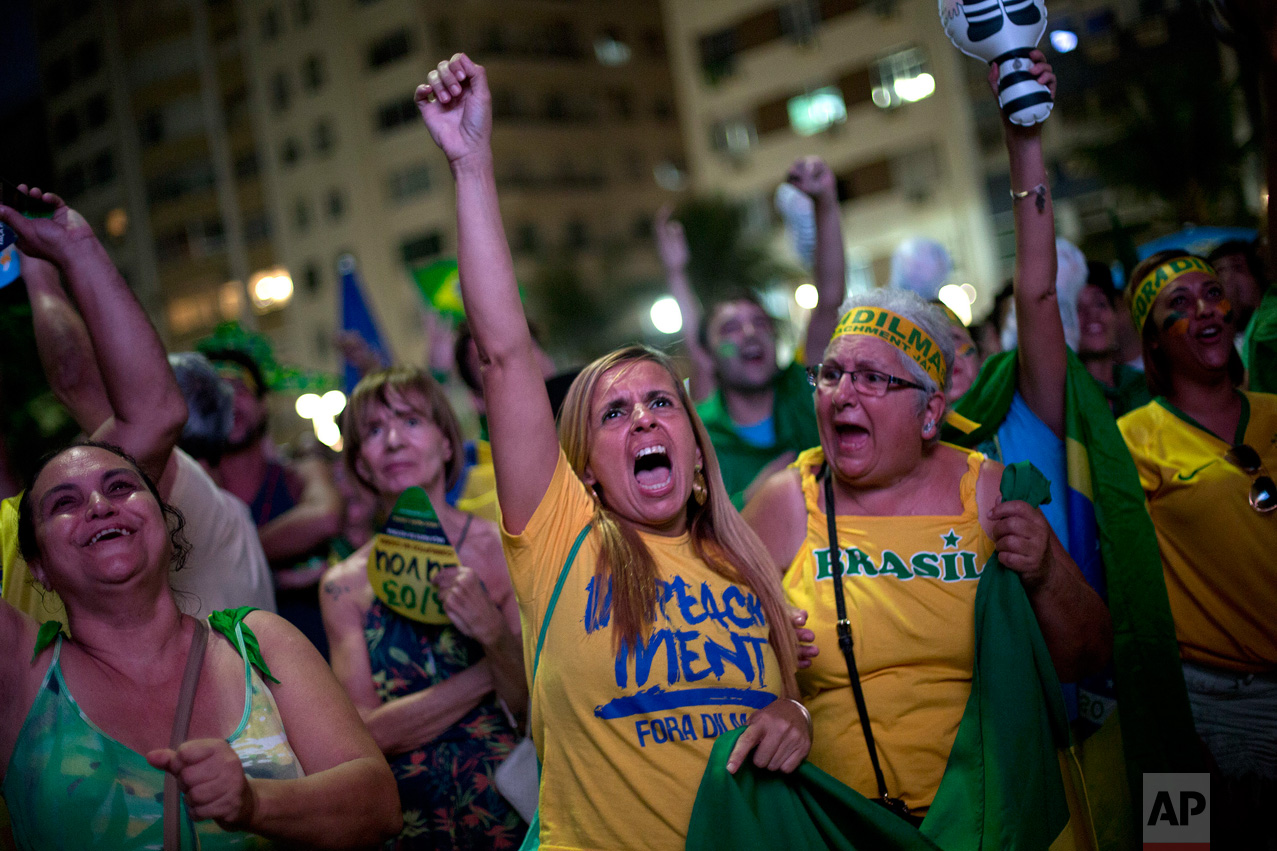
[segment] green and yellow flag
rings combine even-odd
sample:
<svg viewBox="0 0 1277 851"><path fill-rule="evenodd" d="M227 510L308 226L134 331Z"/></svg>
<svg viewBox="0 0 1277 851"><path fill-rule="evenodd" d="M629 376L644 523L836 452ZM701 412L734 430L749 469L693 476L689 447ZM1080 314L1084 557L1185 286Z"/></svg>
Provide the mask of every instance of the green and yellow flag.
<svg viewBox="0 0 1277 851"><path fill-rule="evenodd" d="M1118 709L1095 734L1081 744L1083 769L1100 848L1119 848L1140 835L1130 803L1141 801L1143 772L1205 772L1187 698L1156 537L1137 472L1101 389L1071 350L1067 354L1066 399L1066 446L1070 551L1081 566L1098 545L1102 577L1087 580L1105 587L1114 630L1113 675ZM971 448L993 437L1009 410L1017 385L1017 353L1011 350L989 358L972 388L957 402L956 413L981 423L970 431L945 427L944 439ZM1112 768L1125 763L1127 790L1115 788Z"/></svg>
<svg viewBox="0 0 1277 851"><path fill-rule="evenodd" d="M454 259L444 259L427 265L412 267L411 273L426 304L432 307L441 314L459 320L465 316L460 293L458 262Z"/></svg>

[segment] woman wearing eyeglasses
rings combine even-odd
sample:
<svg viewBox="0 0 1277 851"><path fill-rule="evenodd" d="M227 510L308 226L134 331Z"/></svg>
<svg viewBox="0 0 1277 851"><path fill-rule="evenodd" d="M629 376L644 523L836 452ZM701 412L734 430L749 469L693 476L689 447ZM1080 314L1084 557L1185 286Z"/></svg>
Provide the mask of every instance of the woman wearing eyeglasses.
<svg viewBox="0 0 1277 851"><path fill-rule="evenodd" d="M1222 780L1247 782L1223 795L1254 814L1260 801L1277 800L1277 633L1271 618L1277 605L1277 493L1271 473L1277 469L1277 395L1240 391L1244 368L1234 347L1234 312L1214 271L1203 259L1183 252L1159 252L1136 267L1127 290L1132 316L1141 334L1147 379L1155 400L1121 418L1118 425L1135 460L1160 545L1164 574L1196 727L1217 764Z"/></svg>
<svg viewBox="0 0 1277 851"><path fill-rule="evenodd" d="M975 596L980 572L996 548L1003 565L1019 574L1061 680L1070 680L1103 664L1107 653L1108 615L1101 600L1088 586L1039 511L1022 501L1002 502L998 493L1002 467L979 454L937 441L955 351L941 310L906 291L882 290L853 297L820 364L811 368L821 445L800 455L794 467L770 479L744 512L780 568L789 601L807 610L820 653L799 677L815 727L810 761L868 797L901 799L915 820L926 813L939 785L971 690L974 660ZM850 626L857 679L840 652L836 629L840 593ZM830 554L831 528L836 538L844 582L835 584ZM864 703L869 724L863 725L857 704ZM870 759L870 740L880 766Z"/></svg>

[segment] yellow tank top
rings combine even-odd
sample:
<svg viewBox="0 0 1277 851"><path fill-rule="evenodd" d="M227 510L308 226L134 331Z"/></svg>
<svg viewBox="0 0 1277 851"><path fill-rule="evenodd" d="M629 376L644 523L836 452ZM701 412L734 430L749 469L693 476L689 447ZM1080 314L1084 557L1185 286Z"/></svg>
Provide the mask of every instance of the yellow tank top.
<svg viewBox="0 0 1277 851"><path fill-rule="evenodd" d="M857 662L875 742L889 794L903 798L916 814L929 806L939 784L970 692L974 653L974 607L977 579L995 547L979 525L975 488L984 456L971 451L960 488L963 511L959 516L838 516L836 521L844 575L844 592ZM826 519L817 497L821 483L815 478L824 460L820 447L805 451L797 460L807 512L806 539L784 576L785 593L792 604L806 609L821 652L810 667L797 673L815 727L810 759L815 765L868 797L875 797L877 789L836 632L836 612Z"/></svg>

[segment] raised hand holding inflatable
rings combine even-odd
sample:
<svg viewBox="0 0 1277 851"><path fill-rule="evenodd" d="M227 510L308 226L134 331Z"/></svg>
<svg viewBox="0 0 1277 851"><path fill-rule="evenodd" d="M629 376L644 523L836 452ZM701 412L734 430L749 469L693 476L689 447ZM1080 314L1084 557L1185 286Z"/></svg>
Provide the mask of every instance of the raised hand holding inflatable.
<svg viewBox="0 0 1277 851"><path fill-rule="evenodd" d="M1028 126L1044 121L1051 112L1053 101L1050 91L1032 76L1029 53L1038 43L1046 27L1047 18L1044 0L939 0L939 10L943 28L955 46L968 55L999 66L998 100L1005 116L1014 124Z"/></svg>

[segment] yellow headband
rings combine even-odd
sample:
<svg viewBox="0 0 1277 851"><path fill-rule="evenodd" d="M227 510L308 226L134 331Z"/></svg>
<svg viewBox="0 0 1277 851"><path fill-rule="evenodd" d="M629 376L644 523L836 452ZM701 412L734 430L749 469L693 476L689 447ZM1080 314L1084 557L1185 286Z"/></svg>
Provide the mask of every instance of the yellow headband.
<svg viewBox="0 0 1277 851"><path fill-rule="evenodd" d="M944 384L945 363L941 349L927 333L904 317L882 308L870 307L856 307L842 317L834 333L835 338L846 335L865 335L878 337L899 349L918 364L934 380L938 387L943 388Z"/></svg>
<svg viewBox="0 0 1277 851"><path fill-rule="evenodd" d="M1191 272L1201 272L1215 278L1216 274L1213 268L1203 260L1194 256L1181 256L1169 260L1159 265L1140 282L1135 290L1131 303L1131 310L1137 329L1142 331L1146 320L1158 295L1171 282Z"/></svg>

